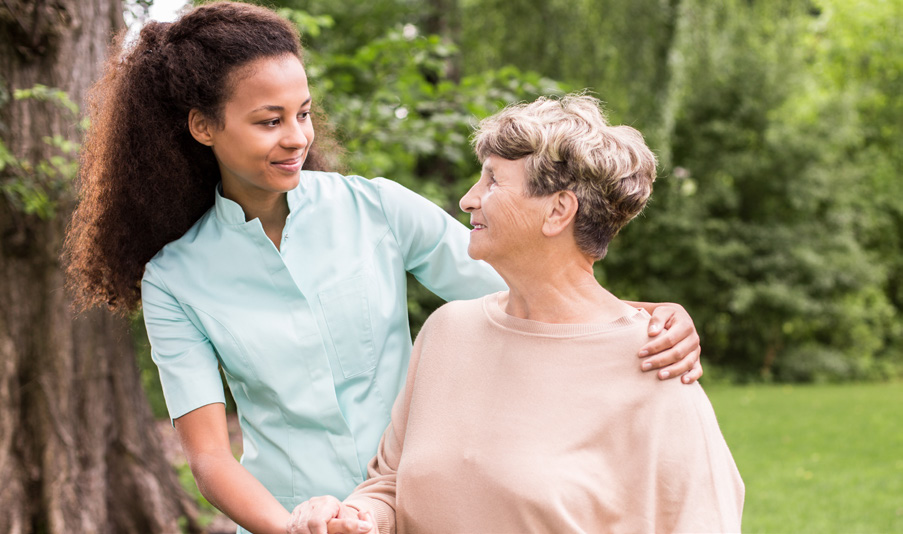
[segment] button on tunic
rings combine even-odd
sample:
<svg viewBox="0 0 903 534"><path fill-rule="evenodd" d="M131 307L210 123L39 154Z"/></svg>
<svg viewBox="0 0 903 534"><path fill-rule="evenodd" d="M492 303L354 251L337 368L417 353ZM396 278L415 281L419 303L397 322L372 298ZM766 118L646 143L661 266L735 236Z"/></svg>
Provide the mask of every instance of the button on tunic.
<svg viewBox="0 0 903 534"><path fill-rule="evenodd" d="M207 404L225 401L218 368L221 364L236 404L244 441L243 465L288 509L313 496L327 494L343 498L361 481L390 417L390 409L406 375L411 346L406 303L406 272L411 272L426 287L446 300L475 298L506 288L502 280L489 265L467 257L468 230L437 206L392 181L304 171L297 189L286 193L290 211L278 250L266 235L258 218L247 222L241 206L216 192L215 205L181 238L168 244L147 264L142 282L143 309L154 360L158 367L170 416L174 419Z"/></svg>

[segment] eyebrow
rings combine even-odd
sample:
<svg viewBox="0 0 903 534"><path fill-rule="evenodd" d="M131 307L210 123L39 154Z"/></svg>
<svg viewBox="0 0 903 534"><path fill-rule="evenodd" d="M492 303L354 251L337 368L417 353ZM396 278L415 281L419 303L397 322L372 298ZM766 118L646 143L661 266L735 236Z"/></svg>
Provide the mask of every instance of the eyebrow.
<svg viewBox="0 0 903 534"><path fill-rule="evenodd" d="M286 109L282 106L274 105L265 105L257 108L251 111L250 113L254 113L260 111L282 112ZM312 97L308 97L302 104L301 108L305 106L311 102Z"/></svg>

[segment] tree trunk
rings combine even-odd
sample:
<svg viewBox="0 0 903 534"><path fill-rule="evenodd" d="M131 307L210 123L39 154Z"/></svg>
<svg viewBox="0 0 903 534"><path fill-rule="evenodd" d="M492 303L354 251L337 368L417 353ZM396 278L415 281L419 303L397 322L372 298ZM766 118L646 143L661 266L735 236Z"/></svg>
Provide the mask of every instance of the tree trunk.
<svg viewBox="0 0 903 534"><path fill-rule="evenodd" d="M67 297L59 257L64 231L72 209L71 195L61 194L55 216L46 218L26 214L8 195L0 195L0 533L162 532L197 531L196 507L181 488L174 472L164 457L140 383L127 320L100 309L74 316ZM11 101L12 91L41 84L65 90L75 102L82 102L87 89L98 76L111 36L123 26L121 0L3 0L0 4L0 137L11 153L34 164L56 153L42 138L55 135L78 142L78 132L71 117L51 103L34 100ZM10 179L8 168L0 180Z"/></svg>

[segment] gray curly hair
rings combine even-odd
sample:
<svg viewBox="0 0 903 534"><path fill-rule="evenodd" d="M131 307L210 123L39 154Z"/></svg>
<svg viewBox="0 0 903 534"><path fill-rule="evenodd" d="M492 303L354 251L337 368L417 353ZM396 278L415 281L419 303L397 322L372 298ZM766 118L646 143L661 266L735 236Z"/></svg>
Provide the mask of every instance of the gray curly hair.
<svg viewBox="0 0 903 534"><path fill-rule="evenodd" d="M542 97L531 103L514 104L480 122L473 137L474 149L481 162L491 155L510 160L526 159L527 193L534 196L542 196L565 190L573 190L578 200L578 209L575 221L575 239L582 252L601 260L606 254L609 243L625 225L642 211L651 193L656 174L656 157L647 146L640 132L628 126L612 126L608 124L599 100L585 94L570 94L559 99Z"/></svg>

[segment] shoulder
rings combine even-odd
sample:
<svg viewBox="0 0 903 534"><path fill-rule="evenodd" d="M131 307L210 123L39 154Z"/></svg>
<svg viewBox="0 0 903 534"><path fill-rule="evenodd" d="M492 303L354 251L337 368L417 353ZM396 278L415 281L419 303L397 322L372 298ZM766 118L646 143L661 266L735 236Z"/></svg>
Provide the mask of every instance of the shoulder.
<svg viewBox="0 0 903 534"><path fill-rule="evenodd" d="M408 212L413 211L432 210L445 213L437 204L427 198L416 192L395 181L380 177L369 180L380 196L381 202L385 210L392 210Z"/></svg>
<svg viewBox="0 0 903 534"><path fill-rule="evenodd" d="M470 331L476 326L487 323L487 319L483 311L484 300L490 297L482 297L477 299L449 301L437 309L427 318L418 337L431 338L436 338L448 341L453 341L461 336L462 332Z"/></svg>
<svg viewBox="0 0 903 534"><path fill-rule="evenodd" d="M204 255L204 246L211 241L214 231L214 208L211 208L203 215L179 238L168 243L149 260L145 266L145 279L150 272L171 270L174 266L182 264L187 260L199 254Z"/></svg>
<svg viewBox="0 0 903 534"><path fill-rule="evenodd" d="M346 214L350 211L360 213L368 212L380 219L384 219L387 208L391 211L393 205L404 204L398 200L415 194L393 181L383 178L370 179L355 175L344 175L337 173L313 171L302 171L299 186L290 192L290 204L308 209L325 210L332 212L344 210Z"/></svg>
<svg viewBox="0 0 903 534"><path fill-rule="evenodd" d="M344 175L333 172L309 171L302 171L298 187L288 193L297 197L308 197L312 195L356 195L371 196L378 195L381 182L391 182L382 178L369 179L361 176L353 175Z"/></svg>
<svg viewBox="0 0 903 534"><path fill-rule="evenodd" d="M415 340L410 362L413 369L421 369L421 362L428 362L427 367L434 370L440 369L439 374L463 364L464 360L476 357L479 351L472 350L475 343L479 345L481 339L485 338L485 324L485 319L482 313L482 299L474 300L452 301L445 304L436 310L428 317Z"/></svg>
<svg viewBox="0 0 903 534"><path fill-rule="evenodd" d="M439 307L436 311L431 314L428 320L443 325L449 323L461 322L465 320L484 319L484 301L493 295L467 300L457 300L448 302Z"/></svg>

